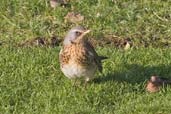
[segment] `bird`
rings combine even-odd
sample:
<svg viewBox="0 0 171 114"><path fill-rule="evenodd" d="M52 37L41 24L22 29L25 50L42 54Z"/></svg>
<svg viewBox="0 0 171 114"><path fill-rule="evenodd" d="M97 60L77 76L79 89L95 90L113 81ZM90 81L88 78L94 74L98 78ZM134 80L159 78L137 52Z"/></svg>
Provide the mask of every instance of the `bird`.
<svg viewBox="0 0 171 114"><path fill-rule="evenodd" d="M146 90L151 93L158 92L162 86L169 85L171 84L171 80L167 78L156 76L151 76L150 80L147 82Z"/></svg>
<svg viewBox="0 0 171 114"><path fill-rule="evenodd" d="M62 48L61 49L59 54L59 58L60 66L61 70L65 76L72 80L75 80L74 83L75 86L76 81L80 79L84 81L85 83L85 84L93 79L96 71L98 70L99 71L102 73L102 60L107 59L107 57L103 56L99 56L96 52L93 46L85 36L91 31L89 30L88 30L81 26L77 26L70 29L64 39Z"/></svg>

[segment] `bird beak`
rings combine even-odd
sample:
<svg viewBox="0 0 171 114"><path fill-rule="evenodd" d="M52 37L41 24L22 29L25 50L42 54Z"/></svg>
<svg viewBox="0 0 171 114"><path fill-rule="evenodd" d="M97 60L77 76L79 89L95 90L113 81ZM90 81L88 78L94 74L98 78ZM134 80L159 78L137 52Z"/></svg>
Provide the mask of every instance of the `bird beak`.
<svg viewBox="0 0 171 114"><path fill-rule="evenodd" d="M83 34L86 34L90 32L90 30L86 30Z"/></svg>
<svg viewBox="0 0 171 114"><path fill-rule="evenodd" d="M91 31L89 30L87 30L83 32L82 33L77 39L78 41L82 39L83 38L85 38L83 37Z"/></svg>
<svg viewBox="0 0 171 114"><path fill-rule="evenodd" d="M91 31L89 30L84 31L81 35L81 37L83 37Z"/></svg>

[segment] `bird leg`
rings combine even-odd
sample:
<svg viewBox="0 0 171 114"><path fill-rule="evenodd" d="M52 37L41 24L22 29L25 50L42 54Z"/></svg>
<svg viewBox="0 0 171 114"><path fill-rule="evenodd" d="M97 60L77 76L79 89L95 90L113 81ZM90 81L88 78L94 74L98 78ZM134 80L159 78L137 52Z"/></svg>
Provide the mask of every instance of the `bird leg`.
<svg viewBox="0 0 171 114"><path fill-rule="evenodd" d="M84 84L84 88L86 89L88 81L85 81Z"/></svg>
<svg viewBox="0 0 171 114"><path fill-rule="evenodd" d="M84 88L88 87L87 86L87 84L90 80L90 78L86 78L84 84Z"/></svg>
<svg viewBox="0 0 171 114"><path fill-rule="evenodd" d="M75 87L76 85L77 79L74 79L73 85L71 86Z"/></svg>
<svg viewBox="0 0 171 114"><path fill-rule="evenodd" d="M74 87L79 86L80 86L81 82L80 84L79 78L77 78L72 81L74 81L72 86Z"/></svg>

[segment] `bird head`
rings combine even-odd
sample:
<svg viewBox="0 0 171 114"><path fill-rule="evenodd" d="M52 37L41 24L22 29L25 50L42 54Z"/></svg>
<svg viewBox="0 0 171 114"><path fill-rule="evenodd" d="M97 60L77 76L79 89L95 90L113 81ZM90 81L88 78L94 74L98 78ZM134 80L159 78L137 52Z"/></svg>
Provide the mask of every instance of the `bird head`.
<svg viewBox="0 0 171 114"><path fill-rule="evenodd" d="M77 42L83 39L86 34L90 32L90 30L87 30L81 26L77 26L77 27L72 28L67 34L64 40L64 45L72 44L73 42Z"/></svg>

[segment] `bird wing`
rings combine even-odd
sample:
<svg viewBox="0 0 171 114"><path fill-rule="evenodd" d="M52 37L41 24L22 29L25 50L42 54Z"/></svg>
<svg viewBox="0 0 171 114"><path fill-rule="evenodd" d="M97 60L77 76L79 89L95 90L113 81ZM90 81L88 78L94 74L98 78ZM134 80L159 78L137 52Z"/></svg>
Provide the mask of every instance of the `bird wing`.
<svg viewBox="0 0 171 114"><path fill-rule="evenodd" d="M87 50L86 51L88 52L88 56L93 59L93 60L97 66L99 71L102 72L102 62L101 61L103 58L99 56L98 55L95 50L92 44L88 41L86 41L85 44L85 46Z"/></svg>

